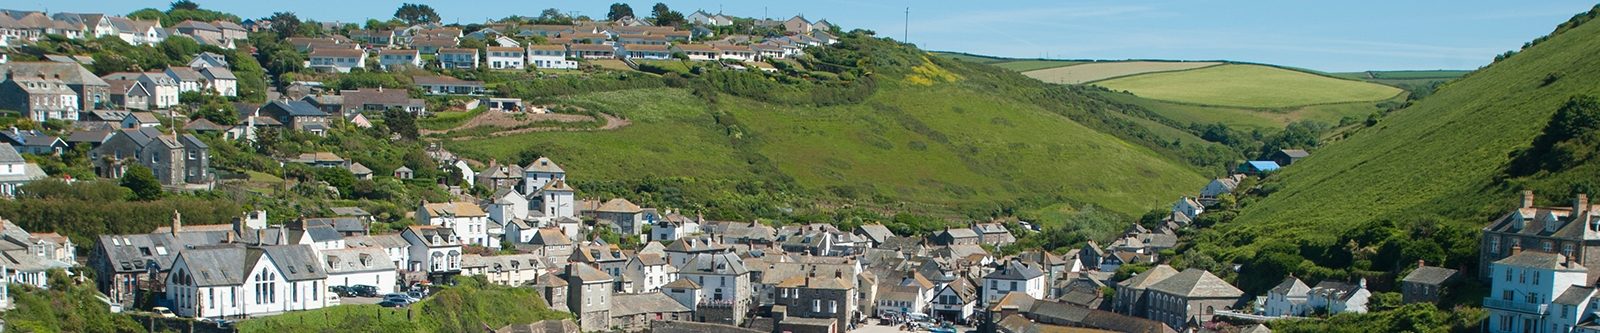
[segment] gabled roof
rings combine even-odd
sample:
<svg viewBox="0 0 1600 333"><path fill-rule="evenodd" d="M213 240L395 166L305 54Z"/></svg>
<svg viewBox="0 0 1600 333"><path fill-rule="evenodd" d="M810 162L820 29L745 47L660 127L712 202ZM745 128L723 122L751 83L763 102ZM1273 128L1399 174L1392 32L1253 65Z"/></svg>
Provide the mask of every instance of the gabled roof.
<svg viewBox="0 0 1600 333"><path fill-rule="evenodd" d="M1176 274L1152 285L1148 289L1182 297L1195 298L1236 298L1244 296L1243 292L1225 281L1205 270L1190 268Z"/></svg>
<svg viewBox="0 0 1600 333"><path fill-rule="evenodd" d="M447 85L470 86L475 86L480 87L484 86L484 81L473 81L463 80L450 76L428 75L415 75L413 78L414 84L428 86Z"/></svg>
<svg viewBox="0 0 1600 333"><path fill-rule="evenodd" d="M320 116L325 117L329 115L322 111L314 105L304 101L288 101L274 100L261 108L274 108L282 110L288 113L288 116L295 117L299 117L303 116L312 117Z"/></svg>
<svg viewBox="0 0 1600 333"><path fill-rule="evenodd" d="M261 256L261 251L256 249L250 249L237 245L226 245L222 246L212 246L184 249L178 256L187 266L191 277L196 285L201 287L239 285L243 283L248 275L248 271L252 269ZM168 251L177 251L177 249L172 249Z"/></svg>
<svg viewBox="0 0 1600 333"><path fill-rule="evenodd" d="M1269 290L1270 293L1283 295L1296 296L1305 296L1312 289L1296 277L1290 276L1276 286Z"/></svg>
<svg viewBox="0 0 1600 333"><path fill-rule="evenodd" d="M1442 284L1457 274L1457 270L1431 266L1423 266L1414 270L1403 278L1402 282L1416 283L1434 285L1438 285Z"/></svg>
<svg viewBox="0 0 1600 333"><path fill-rule="evenodd" d="M357 49L333 48L313 48L309 54L309 57L327 57L350 58L359 58L365 56L365 51Z"/></svg>
<svg viewBox="0 0 1600 333"><path fill-rule="evenodd" d="M575 277L584 283L608 282L613 280L612 276L598 269L587 264L577 263L567 265L569 266L566 275L569 277Z"/></svg>
<svg viewBox="0 0 1600 333"><path fill-rule="evenodd" d="M1018 260L1012 260L1006 262L994 271L984 277L987 279L1010 280L1029 280L1043 276L1043 272L1038 268L1024 263Z"/></svg>
<svg viewBox="0 0 1600 333"><path fill-rule="evenodd" d="M285 245L267 246L261 247L280 269L286 281L298 281L318 279L326 279L327 275L322 264L310 245Z"/></svg>
<svg viewBox="0 0 1600 333"><path fill-rule="evenodd" d="M469 202L450 202L446 203L428 203L423 207L431 217L449 216L466 217L472 217L487 216L487 214L478 206Z"/></svg>
<svg viewBox="0 0 1600 333"><path fill-rule="evenodd" d="M702 287L697 284L691 280L687 278L679 278L679 279L662 286L663 289L699 289Z"/></svg>
<svg viewBox="0 0 1600 333"><path fill-rule="evenodd" d="M1278 152L1291 158L1302 158L1310 156L1307 151L1299 149L1283 149Z"/></svg>
<svg viewBox="0 0 1600 333"><path fill-rule="evenodd" d="M616 213L637 213L642 211L641 207L623 198L615 198L603 204L596 210L597 212Z"/></svg>
<svg viewBox="0 0 1600 333"><path fill-rule="evenodd" d="M1178 273L1179 272L1167 265L1158 265L1119 283L1119 285L1130 288L1143 289L1162 281Z"/></svg>
<svg viewBox="0 0 1600 333"><path fill-rule="evenodd" d="M1572 272L1570 271L1586 271L1584 267L1574 261L1569 261L1567 257L1559 254L1534 251L1521 251L1518 253L1494 262L1494 264L1501 265Z"/></svg>
<svg viewBox="0 0 1600 333"><path fill-rule="evenodd" d="M351 248L327 250L320 251L327 266L328 273L337 274L364 272L375 272L394 271L396 267L393 260L385 249L381 247L355 247Z"/></svg>
<svg viewBox="0 0 1600 333"><path fill-rule="evenodd" d="M693 311L660 291L640 294L616 294L611 301L610 316L615 317L657 313L685 313Z"/></svg>

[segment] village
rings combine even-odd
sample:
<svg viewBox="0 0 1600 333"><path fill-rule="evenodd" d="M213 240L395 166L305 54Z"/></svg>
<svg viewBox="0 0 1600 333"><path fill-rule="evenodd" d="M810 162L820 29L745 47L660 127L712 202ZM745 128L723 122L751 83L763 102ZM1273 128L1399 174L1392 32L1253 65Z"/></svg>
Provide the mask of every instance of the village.
<svg viewBox="0 0 1600 333"><path fill-rule="evenodd" d="M554 324L560 331L802 333L923 331L940 332L1270 332L1264 321L1366 312L1375 288L1402 293L1404 303L1438 303L1462 279L1490 281L1488 326L1503 331L1600 331L1580 320L1600 302L1590 267L1600 267L1591 251L1600 235L1595 207L1580 193L1569 207L1538 207L1528 191L1520 206L1482 231L1479 276L1465 277L1456 269L1417 261L1400 281L1305 280L1291 275L1265 294L1251 295L1203 268L1175 269L1164 256L1207 210L1230 206L1242 184L1268 176L1311 155L1306 150L1282 149L1270 160L1250 161L1170 205L1170 212L1153 228L1131 221L1118 238L1059 253L1034 248L1007 255L997 250L1038 229L1025 220L973 220L926 236L898 235L883 224L870 223L848 230L829 224L775 225L767 221L714 221L691 209L641 206L623 198L581 196L558 161L542 156L527 164L469 161L433 145L426 152L440 170L415 170L405 166L376 170L346 157L344 151L319 151L277 160L283 164L347 171L355 179L411 180L419 171L440 172L457 178L438 184L455 198L442 202L416 201L399 232L374 232L375 215L359 207L335 207L332 214L280 217L263 210L240 211L230 224L185 224L184 211L172 211L169 225L139 233L99 235L94 244L77 244L58 233L32 233L7 220L0 227L0 271L10 283L48 289L47 272L57 269L92 282L114 312L142 312L224 326L241 320L354 304L406 307L429 298L433 291L462 277L536 291L550 308L571 314L570 322ZM24 184L54 176L23 156L50 156L83 149L97 178L122 179L135 166L150 170L165 192L206 191L220 183L205 136L250 143L266 132L326 135L337 126L371 127L389 109L421 118L437 112L421 96L448 96L497 113L544 113L545 106L495 93L496 84L449 75L447 70L538 71L601 67L637 69L659 59L704 62L735 70L778 71L774 64L838 42L840 28L823 19L753 19L755 25L781 32L781 37L719 36L716 29L749 19L697 11L685 17L687 28L656 25L634 17L560 25L489 22L473 32L429 22L400 28L285 39L316 73L416 70L410 89L359 88L342 90L314 81L284 82L261 103L244 102L228 57L208 51L190 55L187 65L94 75L92 57L54 54L43 61L9 61L18 46L57 36L80 40L114 36L132 45L152 45L177 37L230 51L250 33L271 29L272 22L187 21L171 26L114 15L0 10L0 107L38 124L69 123L58 132L10 127L0 132L0 196L13 197ZM223 98L236 109L233 125L175 114L188 92ZM553 332L545 322L492 329L498 332ZM16 290L0 289L0 302Z"/></svg>

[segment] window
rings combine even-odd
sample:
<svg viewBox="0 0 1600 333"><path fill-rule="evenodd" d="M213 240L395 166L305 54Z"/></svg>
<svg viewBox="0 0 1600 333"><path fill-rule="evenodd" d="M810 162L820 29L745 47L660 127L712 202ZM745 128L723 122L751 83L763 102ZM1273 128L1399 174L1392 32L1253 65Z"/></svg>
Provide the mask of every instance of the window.
<svg viewBox="0 0 1600 333"><path fill-rule="evenodd" d="M1562 254L1565 256L1571 257L1573 254L1573 246L1571 243L1567 243L1562 245Z"/></svg>
<svg viewBox="0 0 1600 333"><path fill-rule="evenodd" d="M1507 301L1513 300L1512 299L1512 291L1508 290L1504 290L1502 293L1502 300Z"/></svg>
<svg viewBox="0 0 1600 333"><path fill-rule="evenodd" d="M1527 281L1528 274L1526 270L1524 270L1519 276L1518 282L1521 283L1526 283Z"/></svg>
<svg viewBox="0 0 1600 333"><path fill-rule="evenodd" d="M1008 290L1016 291L1014 290L1019 290L1018 287L1017 282L1015 281L1011 281L1009 287L1011 288Z"/></svg>
<svg viewBox="0 0 1600 333"><path fill-rule="evenodd" d="M1553 250L1553 246L1551 241L1546 240L1541 243L1541 247L1544 252L1552 252Z"/></svg>
<svg viewBox="0 0 1600 333"><path fill-rule="evenodd" d="M1511 281L1513 273L1512 274L1512 269L1508 268L1506 269L1505 270L1505 281Z"/></svg>
<svg viewBox="0 0 1600 333"><path fill-rule="evenodd" d="M1540 274L1534 274L1533 277L1533 284L1535 285L1539 285L1540 283Z"/></svg>

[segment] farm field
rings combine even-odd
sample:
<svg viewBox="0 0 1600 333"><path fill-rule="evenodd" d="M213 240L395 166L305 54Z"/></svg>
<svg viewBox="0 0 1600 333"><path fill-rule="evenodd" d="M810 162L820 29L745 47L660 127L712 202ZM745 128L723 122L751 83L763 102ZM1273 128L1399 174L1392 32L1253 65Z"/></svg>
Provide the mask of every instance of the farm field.
<svg viewBox="0 0 1600 333"><path fill-rule="evenodd" d="M990 63L995 66L1019 72L1024 72L1054 68L1078 65L1086 63L1085 61L1061 60L1017 60L1013 61L1009 61Z"/></svg>
<svg viewBox="0 0 1600 333"><path fill-rule="evenodd" d="M1023 71L1024 75L1049 83L1070 84L1079 84L1120 77L1149 73L1187 70L1223 64L1219 62L1178 62L1156 61L1117 61L1115 62L1103 62L1087 63L1069 66Z"/></svg>
<svg viewBox="0 0 1600 333"><path fill-rule="evenodd" d="M1400 88L1366 82L1334 78L1315 74L1261 65L1229 64L1182 71L1144 74L1102 81L1094 84L1114 90L1127 91L1141 97L1179 103L1254 108L1283 108L1322 104L1379 101L1395 97L1403 92Z"/></svg>
<svg viewBox="0 0 1600 333"><path fill-rule="evenodd" d="M1363 119L1372 112L1380 111L1379 102L1358 102L1323 104L1277 109L1246 108L1175 103L1143 98L1120 92L1102 92L1101 96L1120 102L1138 105L1154 112L1163 117L1189 124L1201 124L1222 123L1231 127L1243 129L1271 129L1282 128L1292 122L1303 120L1313 120L1333 125L1348 117ZM1399 102L1404 100L1403 96L1396 96L1392 101Z"/></svg>

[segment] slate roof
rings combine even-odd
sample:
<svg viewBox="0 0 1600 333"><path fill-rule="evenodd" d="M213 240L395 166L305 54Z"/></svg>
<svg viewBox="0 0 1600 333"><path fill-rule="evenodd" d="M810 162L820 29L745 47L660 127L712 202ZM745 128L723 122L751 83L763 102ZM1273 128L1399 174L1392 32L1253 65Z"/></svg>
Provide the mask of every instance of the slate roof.
<svg viewBox="0 0 1600 333"><path fill-rule="evenodd" d="M947 228L941 233L949 235L952 239L973 238L979 237L972 229L962 228Z"/></svg>
<svg viewBox="0 0 1600 333"><path fill-rule="evenodd" d="M1195 298L1238 298L1244 295L1242 291L1207 271L1198 269L1190 268L1169 277L1150 286L1149 290L1159 291L1165 293L1182 297Z"/></svg>
<svg viewBox="0 0 1600 333"><path fill-rule="evenodd" d="M366 231L366 226L359 218L353 217L328 217L326 218L306 218L302 220L306 227L325 226L330 227L334 230L341 233L358 233Z"/></svg>
<svg viewBox="0 0 1600 333"><path fill-rule="evenodd" d="M199 81L205 78L197 71L189 67L182 67L174 66L167 69L175 79L181 82Z"/></svg>
<svg viewBox="0 0 1600 333"><path fill-rule="evenodd" d="M326 279L327 275L313 249L308 245L278 245L261 247L280 269L286 281L298 281L318 279Z"/></svg>
<svg viewBox="0 0 1600 333"><path fill-rule="evenodd" d="M551 287L564 287L569 284L557 274L549 273L551 274L541 274L529 283L534 286Z"/></svg>
<svg viewBox="0 0 1600 333"><path fill-rule="evenodd" d="M367 247L390 248L405 248L410 245L398 234L387 234L383 235L359 236L346 238L345 242L347 247Z"/></svg>
<svg viewBox="0 0 1600 333"><path fill-rule="evenodd" d="M860 225L857 229L860 233L864 234L873 241L880 243L884 242L891 237L895 236L892 231L882 224L875 223L873 224L866 224Z"/></svg>
<svg viewBox="0 0 1600 333"><path fill-rule="evenodd" d="M205 118L198 118L191 121L184 125L184 129L197 132L210 131L222 131L228 129Z"/></svg>
<svg viewBox="0 0 1600 333"><path fill-rule="evenodd" d="M1569 262L1567 257L1559 254L1534 251L1522 251L1516 254L1494 262L1495 264L1502 265L1553 270L1558 271L1586 271L1584 267L1575 262Z"/></svg>
<svg viewBox="0 0 1600 333"><path fill-rule="evenodd" d="M1119 285L1131 288L1142 289L1147 288L1180 273L1167 265L1158 265L1142 273L1138 274L1133 277L1119 283Z"/></svg>
<svg viewBox="0 0 1600 333"><path fill-rule="evenodd" d="M365 272L376 272L393 271L397 268L385 249L381 247L354 247L342 249L326 250L321 251L329 274L339 274Z"/></svg>
<svg viewBox="0 0 1600 333"><path fill-rule="evenodd" d="M679 278L679 279L662 286L663 289L699 289L702 287L697 284L691 280L686 278Z"/></svg>
<svg viewBox="0 0 1600 333"><path fill-rule="evenodd" d="M186 249L179 255L186 264L196 285L202 287L240 285L244 283L249 271L260 258L261 250L250 249L237 245L200 247L190 249Z"/></svg>
<svg viewBox="0 0 1600 333"><path fill-rule="evenodd" d="M555 246L572 245L572 243L560 229L552 228L539 228L529 243L531 244L549 246Z"/></svg>
<svg viewBox="0 0 1600 333"><path fill-rule="evenodd" d="M1582 286L1574 285L1569 287L1560 295L1553 299L1552 304L1578 305L1587 302L1594 293L1596 288L1593 286Z"/></svg>
<svg viewBox="0 0 1600 333"><path fill-rule="evenodd" d="M237 79L233 73L229 69L222 67L204 67L198 70L210 77L217 79L233 80Z"/></svg>
<svg viewBox="0 0 1600 333"><path fill-rule="evenodd" d="M1293 158L1302 158L1310 156L1307 151L1299 149L1283 149L1279 151L1286 156Z"/></svg>
<svg viewBox="0 0 1600 333"><path fill-rule="evenodd" d="M1269 290L1270 293L1284 295L1297 296L1295 295L1304 296L1310 291L1310 288L1300 280L1292 276L1284 278L1286 279L1282 282Z"/></svg>
<svg viewBox="0 0 1600 333"><path fill-rule="evenodd" d="M311 117L320 116L328 116L328 114L322 111L314 105L304 101L291 101L287 102L279 100L276 100L261 108L273 107L287 112L288 116L296 117L301 116L307 116Z"/></svg>
<svg viewBox="0 0 1600 333"><path fill-rule="evenodd" d="M0 163L7 164L13 164L26 163L26 161L11 145L0 145Z"/></svg>
<svg viewBox="0 0 1600 333"><path fill-rule="evenodd" d="M524 168L525 172L560 173L565 173L562 168L547 157L539 157Z"/></svg>
<svg viewBox="0 0 1600 333"><path fill-rule="evenodd" d="M617 198L606 202L599 207L596 211L598 212L615 213L637 213L642 211L641 207L623 198Z"/></svg>
<svg viewBox="0 0 1600 333"><path fill-rule="evenodd" d="M702 253L694 255L687 260L683 267L680 267L680 274L706 274L729 275L739 275L748 274L749 270L745 265L742 259L735 254L731 253Z"/></svg>
<svg viewBox="0 0 1600 333"><path fill-rule="evenodd" d="M611 303L610 316L615 317L654 313L678 313L691 312L691 310L660 291L640 294L617 294L613 296Z"/></svg>
<svg viewBox="0 0 1600 333"><path fill-rule="evenodd" d="M1012 260L1007 262L993 272L985 276L985 279L1012 280L1029 280L1043 276L1043 272L1038 268L1024 263L1018 260Z"/></svg>
<svg viewBox="0 0 1600 333"><path fill-rule="evenodd" d="M414 75L413 80L415 85L447 85L484 87L484 82L473 80L474 81L463 80L450 76L428 75Z"/></svg>
<svg viewBox="0 0 1600 333"><path fill-rule="evenodd" d="M568 264L567 276L572 277L576 277L581 281L586 283L599 282L608 282L614 280L610 275L596 268L586 264Z"/></svg>
<svg viewBox="0 0 1600 333"><path fill-rule="evenodd" d="M18 76L36 76L43 75L49 77L54 77L58 75L64 83L76 85L104 86L109 87L108 83L77 63L39 62L10 62L5 64L0 64L0 72L11 72Z"/></svg>
<svg viewBox="0 0 1600 333"><path fill-rule="evenodd" d="M1432 285L1440 285L1457 274L1457 270L1439 267L1429 266L1423 266L1414 270L1403 278L1402 282L1416 283Z"/></svg>

